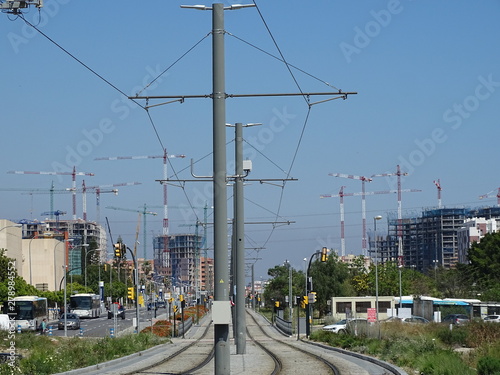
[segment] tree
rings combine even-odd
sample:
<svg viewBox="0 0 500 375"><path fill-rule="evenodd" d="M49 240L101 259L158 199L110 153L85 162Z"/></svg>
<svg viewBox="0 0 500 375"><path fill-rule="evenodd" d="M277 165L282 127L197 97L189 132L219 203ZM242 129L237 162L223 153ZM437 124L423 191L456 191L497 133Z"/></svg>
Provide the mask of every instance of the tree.
<svg viewBox="0 0 500 375"><path fill-rule="evenodd" d="M468 257L470 262L470 266L475 279L486 283L493 282L500 283L500 232L489 233L484 236L479 243L475 242L473 243L468 252Z"/></svg>
<svg viewBox="0 0 500 375"><path fill-rule="evenodd" d="M347 264L340 262L338 256L334 254L329 256L326 262L315 261L311 265L308 276L311 276L313 281L313 289L316 293L316 301L314 305L314 309L319 311L320 315L324 315L328 310L329 312L328 301L335 296L344 296L351 295L354 289L351 286L348 281L349 277L349 269Z"/></svg>
<svg viewBox="0 0 500 375"><path fill-rule="evenodd" d="M33 295L37 295L39 294L38 290L26 282L22 277L18 276L17 270L12 266L16 259L8 258L5 254L7 249L0 249L0 303L7 300L10 292L15 292L14 296ZM12 280L15 284L9 286L9 282L12 284Z"/></svg>
<svg viewBox="0 0 500 375"><path fill-rule="evenodd" d="M265 289L263 295L266 306L270 307L274 305L274 302L278 301L282 304L284 304L288 289L288 268L283 265L278 265L273 268L268 270L268 276L272 277Z"/></svg>
<svg viewBox="0 0 500 375"><path fill-rule="evenodd" d="M365 265L365 258L362 254L354 259L349 269L349 279L348 281L353 290L353 295L359 296L368 295L370 290L370 286L369 275L368 270Z"/></svg>

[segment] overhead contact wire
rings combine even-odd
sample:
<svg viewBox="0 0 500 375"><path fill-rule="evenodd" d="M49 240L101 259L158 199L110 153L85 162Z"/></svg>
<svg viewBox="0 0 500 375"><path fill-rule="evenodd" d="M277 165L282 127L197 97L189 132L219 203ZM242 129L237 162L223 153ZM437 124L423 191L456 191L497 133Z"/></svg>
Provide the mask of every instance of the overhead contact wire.
<svg viewBox="0 0 500 375"><path fill-rule="evenodd" d="M52 43L73 59L104 82L124 96L128 98L128 95L101 75L87 65L55 41L46 34L39 29L28 21L23 15L18 16L28 25L34 29ZM144 107L140 104L137 101L133 100L135 104L144 109Z"/></svg>
<svg viewBox="0 0 500 375"><path fill-rule="evenodd" d="M298 67L294 65L288 63L288 64L282 59L277 56L276 56L249 42L235 35L228 32L226 32L228 35L242 42L275 59L286 64L304 74L330 87L340 91L340 89L329 83Z"/></svg>
<svg viewBox="0 0 500 375"><path fill-rule="evenodd" d="M190 48L176 60L169 66L156 77L142 89L138 92L137 91L136 96L138 96L146 89L162 76L164 74L169 70L181 60L194 49L205 39L210 35L211 35L211 31L201 39Z"/></svg>
<svg viewBox="0 0 500 375"><path fill-rule="evenodd" d="M255 0L253 0L253 2L265 27L269 34L281 58L290 74L298 89L302 95L307 104L309 105L308 101L303 92L299 84L290 68L290 67L279 47L264 18Z"/></svg>

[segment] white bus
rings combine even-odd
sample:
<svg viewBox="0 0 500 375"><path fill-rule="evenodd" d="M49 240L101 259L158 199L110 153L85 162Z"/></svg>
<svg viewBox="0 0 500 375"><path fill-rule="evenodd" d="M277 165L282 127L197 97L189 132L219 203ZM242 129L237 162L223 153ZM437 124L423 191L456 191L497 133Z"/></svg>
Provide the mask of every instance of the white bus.
<svg viewBox="0 0 500 375"><path fill-rule="evenodd" d="M71 312L77 315L81 318L99 318L101 313L101 303L100 296L95 294L85 293L75 294L70 297L70 312Z"/></svg>
<svg viewBox="0 0 500 375"><path fill-rule="evenodd" d="M27 330L35 331L40 325L44 318L48 320L48 307L46 298L35 296L18 296L4 303L4 313L9 315L10 321L15 320L15 329L17 330L20 325L21 331L29 331Z"/></svg>

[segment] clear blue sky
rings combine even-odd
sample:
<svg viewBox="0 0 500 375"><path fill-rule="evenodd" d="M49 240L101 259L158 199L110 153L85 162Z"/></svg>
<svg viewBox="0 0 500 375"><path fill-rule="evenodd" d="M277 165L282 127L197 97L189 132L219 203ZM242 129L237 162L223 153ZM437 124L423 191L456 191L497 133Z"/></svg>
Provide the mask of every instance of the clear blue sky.
<svg viewBox="0 0 500 375"><path fill-rule="evenodd" d="M323 246L340 250L339 198L320 199L320 194L337 194L343 184L347 193L361 192L360 181L330 177L329 172L364 176L395 172L397 163L410 175L403 178L403 189L419 189L423 192L403 194L403 214L419 214L422 208L437 206L436 178L441 180L443 205L472 207L496 204L496 197L480 201L478 197L499 187L498 160L500 96L499 1L390 1L257 1L265 25L256 8L225 12L226 40L226 90L228 94L330 91L324 81L343 91L357 91L357 95L312 106L310 114L304 98L227 99L227 123L263 123L260 127L245 128L245 156L253 161L252 178L283 178L288 175L299 180L280 187L256 183L246 186L246 221L254 221L291 220L295 224L273 228L268 224L246 226L246 247L266 249L246 252L249 258L256 258L255 278L266 278L267 269L288 260L302 270L304 259ZM147 217L148 246L153 234L162 234L162 188L155 180L163 178L163 160L95 161L98 157L162 155L162 144L170 154L186 154L186 159L172 159L168 167L170 178L175 171L180 179L190 179L189 159L201 160L195 167L196 175L211 175L211 99L193 99L149 109L157 134L146 112L82 65L76 58L127 95L135 94L211 32L211 13L180 8L185 2L152 0L148 3L46 0L40 16L33 8L24 17L47 35L50 40L6 13L1 15L2 86L0 100L3 139L0 157L1 189L13 187L49 189L52 179L59 190L71 186L71 176L12 175L7 170L32 171L72 170L96 174L85 179L88 186L135 182L142 185L120 188L119 196L101 195L101 220L108 218L115 239L120 234L126 242L133 243L137 220L135 213L103 208L109 206L140 210L145 203L159 215ZM141 94L146 95L211 94L211 40L209 36ZM180 225L193 224L196 216L186 208L189 199L195 207L211 206L211 185L200 182L168 187L170 234L185 233L194 228ZM42 219L41 212L49 210L49 195L27 195L1 190L1 217L11 219ZM345 197L346 253L361 253L361 198ZM367 197L367 225L372 228L374 215L386 216L397 209L396 194ZM284 64L251 46L279 56L266 24L286 61L309 74L291 68L298 87ZM395 181L379 178L367 185L367 192L396 189ZM69 212L64 218L71 219L71 195L55 195L55 209ZM88 219L95 219L95 195L87 195ZM232 174L233 145L228 144L228 173ZM77 201L77 216L82 217L81 195ZM231 142L234 130L228 127L227 138ZM197 208L197 215L203 220L203 209ZM210 227L208 244L213 245Z"/></svg>

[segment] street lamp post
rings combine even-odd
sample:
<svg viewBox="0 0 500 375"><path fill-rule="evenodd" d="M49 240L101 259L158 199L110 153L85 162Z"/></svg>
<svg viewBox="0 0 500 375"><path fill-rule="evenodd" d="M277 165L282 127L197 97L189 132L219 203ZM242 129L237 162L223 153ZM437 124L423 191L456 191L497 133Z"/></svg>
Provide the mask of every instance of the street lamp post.
<svg viewBox="0 0 500 375"><path fill-rule="evenodd" d="M293 311L292 292L292 268L290 263L287 259L285 262L286 266L287 265L289 272L289 316L290 321L292 321L293 315Z"/></svg>
<svg viewBox="0 0 500 375"><path fill-rule="evenodd" d="M32 278L32 264L31 249L31 245L32 241L37 237L34 237L30 239L29 246L29 261L30 279L30 285L33 285Z"/></svg>
<svg viewBox="0 0 500 375"><path fill-rule="evenodd" d="M63 252L64 260L63 266L64 276L64 295L63 299L64 313L64 336L67 337L67 310L66 306L67 294L67 284L66 273L65 273L67 268L66 255L66 250L65 248ZM68 239L59 242L55 245L54 250L54 254L56 250L56 249L59 244L64 243L72 242L74 240L72 239Z"/></svg>
<svg viewBox="0 0 500 375"><path fill-rule="evenodd" d="M310 267L314 256L317 256L321 254L321 251L316 251L310 257L308 265L306 269L306 292L305 296L308 297L309 293L312 289L312 283L309 283L308 277ZM310 309L311 304L310 304L308 300L308 304L305 306L306 312L306 337L309 337L311 329L310 324L311 326L311 317L312 315ZM307 261L307 257L303 259Z"/></svg>
<svg viewBox="0 0 500 375"><path fill-rule="evenodd" d="M376 311L376 319L377 327L379 324L379 311L378 290L378 252L377 235L376 224L377 220L381 220L382 216L379 215L374 217L374 232L375 254L375 277L376 301L375 305ZM379 339L380 337L380 326L379 328Z"/></svg>
<svg viewBox="0 0 500 375"><path fill-rule="evenodd" d="M16 224L12 225L8 225L0 229L0 232L4 230L4 229L11 228L18 228L22 227L22 224ZM31 252L30 254L30 280L31 278ZM30 283L31 285L31 280Z"/></svg>
<svg viewBox="0 0 500 375"><path fill-rule="evenodd" d="M400 311L402 307L402 265L400 265L398 266L399 270L399 306ZM398 316L400 315L398 310Z"/></svg>
<svg viewBox="0 0 500 375"><path fill-rule="evenodd" d="M135 296L136 318L136 325L135 329L137 334L139 334L140 327L139 314L139 305L138 301L139 297L139 281L138 266L138 262L136 256L137 255L135 249L134 251L127 247L127 248L130 252L132 256L135 269Z"/></svg>

